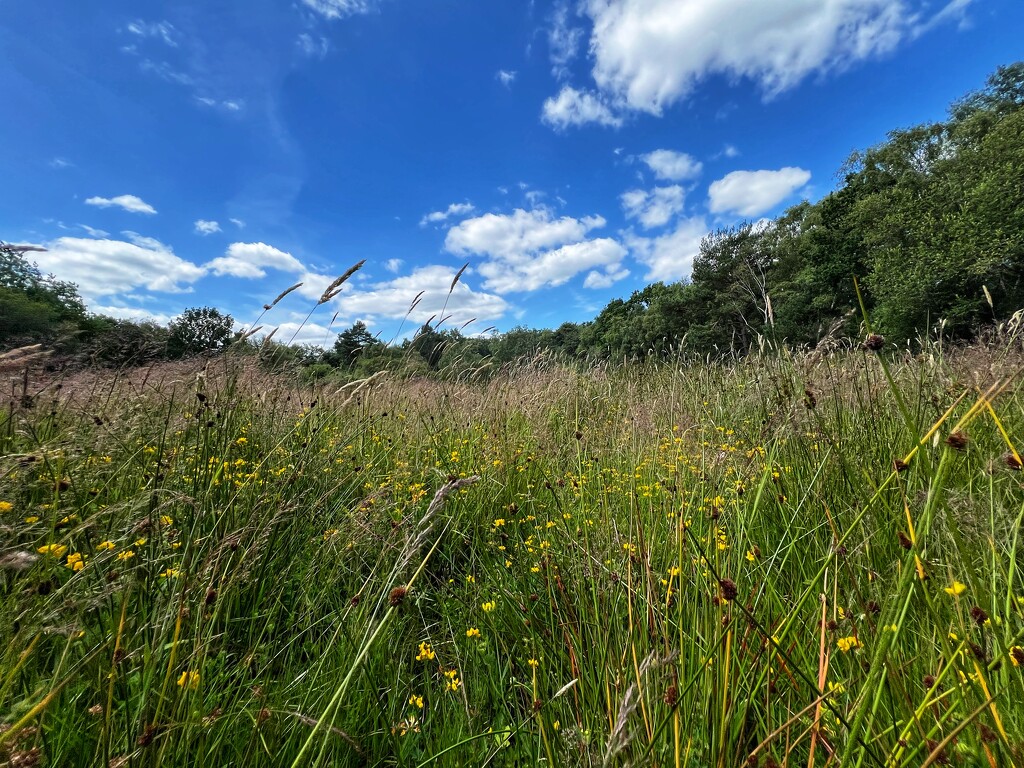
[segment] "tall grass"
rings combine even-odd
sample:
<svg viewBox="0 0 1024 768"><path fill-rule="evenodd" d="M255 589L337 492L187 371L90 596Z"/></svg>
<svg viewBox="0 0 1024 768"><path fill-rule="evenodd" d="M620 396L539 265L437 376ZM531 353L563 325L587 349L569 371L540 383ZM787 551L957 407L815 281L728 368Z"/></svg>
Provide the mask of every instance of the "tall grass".
<svg viewBox="0 0 1024 768"><path fill-rule="evenodd" d="M722 364L697 361L576 369L547 362L510 369L487 380L374 380L356 391L304 388L231 355L113 375L85 373L58 380L18 378L0 424L0 759L14 765L107 766L403 765L915 766L936 764L1013 765L1024 763L1024 593L1019 542L1024 505L1018 443L1024 421L1015 379L1024 358L1014 346L901 353L849 350L811 356L774 353Z"/></svg>

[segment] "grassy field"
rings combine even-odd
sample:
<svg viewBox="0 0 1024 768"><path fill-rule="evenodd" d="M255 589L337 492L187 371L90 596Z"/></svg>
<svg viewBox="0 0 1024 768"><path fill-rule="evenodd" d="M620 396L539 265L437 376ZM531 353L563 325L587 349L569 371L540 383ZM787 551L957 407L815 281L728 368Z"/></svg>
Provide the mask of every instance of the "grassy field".
<svg viewBox="0 0 1024 768"><path fill-rule="evenodd" d="M851 350L815 355L772 354L730 363L685 362L576 370L539 361L482 381L390 380L314 389L262 372L253 359L231 356L115 374L91 372L50 381L16 378L0 422L0 764L67 766L519 766L1024 765L1024 588L1021 571L1023 401L1014 379L1024 361L1018 343L944 351L936 347L917 355Z"/></svg>

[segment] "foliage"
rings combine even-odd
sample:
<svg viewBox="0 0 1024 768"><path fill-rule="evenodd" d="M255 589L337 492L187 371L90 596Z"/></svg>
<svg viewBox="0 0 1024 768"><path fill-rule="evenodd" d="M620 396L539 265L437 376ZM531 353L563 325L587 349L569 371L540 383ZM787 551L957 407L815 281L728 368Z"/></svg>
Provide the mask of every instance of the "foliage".
<svg viewBox="0 0 1024 768"><path fill-rule="evenodd" d="M232 340L234 322L232 316L221 313L217 308L204 307L187 309L169 325L168 354L172 359L195 355L200 353L222 349Z"/></svg>
<svg viewBox="0 0 1024 768"><path fill-rule="evenodd" d="M52 341L58 334L85 318L85 308L75 285L41 273L37 266L26 259L24 249L0 242L0 345L25 344L40 341Z"/></svg>

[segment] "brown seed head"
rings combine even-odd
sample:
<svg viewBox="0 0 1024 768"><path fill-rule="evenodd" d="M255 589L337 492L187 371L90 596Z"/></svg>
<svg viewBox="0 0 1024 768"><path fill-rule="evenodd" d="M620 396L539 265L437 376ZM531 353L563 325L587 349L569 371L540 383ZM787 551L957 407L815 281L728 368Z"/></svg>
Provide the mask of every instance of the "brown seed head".
<svg viewBox="0 0 1024 768"><path fill-rule="evenodd" d="M1012 453L1007 453L1003 458L1004 462L1009 469L1016 471L1021 471L1024 466L1019 458Z"/></svg>
<svg viewBox="0 0 1024 768"><path fill-rule="evenodd" d="M391 606L399 606L404 600L408 593L408 589L405 587L396 587L391 592L389 596L389 602Z"/></svg>
<svg viewBox="0 0 1024 768"><path fill-rule="evenodd" d="M972 618L979 626L984 624L989 618L987 613L981 608L975 605L970 610L970 614Z"/></svg>
<svg viewBox="0 0 1024 768"><path fill-rule="evenodd" d="M666 705L673 707L678 703L679 695L678 687L674 685L669 686L664 695L663 699Z"/></svg>
<svg viewBox="0 0 1024 768"><path fill-rule="evenodd" d="M962 451L967 447L969 440L965 433L958 431L949 435L945 441L947 445L956 450Z"/></svg>
<svg viewBox="0 0 1024 768"><path fill-rule="evenodd" d="M732 601L737 597L738 593L737 585L731 579L720 579L719 584L722 598L726 601Z"/></svg>
<svg viewBox="0 0 1024 768"><path fill-rule="evenodd" d="M893 463L894 470L898 473L904 472L910 467L907 463L899 459L895 459Z"/></svg>
<svg viewBox="0 0 1024 768"><path fill-rule="evenodd" d="M862 345L863 349L876 352L881 350L884 346L885 341L884 337L878 334L869 334Z"/></svg>
<svg viewBox="0 0 1024 768"><path fill-rule="evenodd" d="M897 535L900 545L903 549L908 550L912 548L912 543L909 537L902 531L897 531Z"/></svg>

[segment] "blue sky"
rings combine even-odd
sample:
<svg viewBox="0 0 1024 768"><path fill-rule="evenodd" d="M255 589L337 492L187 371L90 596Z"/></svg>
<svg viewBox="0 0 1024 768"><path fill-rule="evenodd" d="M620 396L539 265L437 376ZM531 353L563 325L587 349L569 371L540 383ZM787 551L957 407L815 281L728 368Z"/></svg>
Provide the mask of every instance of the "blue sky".
<svg viewBox="0 0 1024 768"><path fill-rule="evenodd" d="M165 322L188 306L217 305L245 325L281 290L303 281L265 320L283 338L322 344L359 318L385 339L393 338L419 292L403 334L442 310L467 332L588 320L608 302L656 280L685 279L702 236L713 229L774 215L805 198L816 200L836 186L836 171L852 150L880 142L889 130L943 117L950 101L981 85L994 68L1021 58L1024 3L1013 0L299 0L63 3L0 0L0 240L44 244L40 267L78 283L92 311ZM332 279L363 258L367 265L299 331L297 327ZM466 262L470 265L449 298L451 280Z"/></svg>

